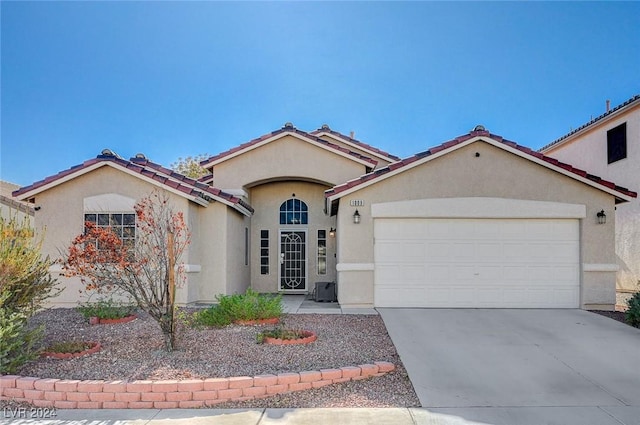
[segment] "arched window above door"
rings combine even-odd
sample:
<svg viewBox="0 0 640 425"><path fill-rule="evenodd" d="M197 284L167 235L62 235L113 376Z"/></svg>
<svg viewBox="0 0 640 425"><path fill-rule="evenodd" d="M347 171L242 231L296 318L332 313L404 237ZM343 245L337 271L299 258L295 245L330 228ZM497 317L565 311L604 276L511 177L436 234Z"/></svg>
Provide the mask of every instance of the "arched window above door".
<svg viewBox="0 0 640 425"><path fill-rule="evenodd" d="M280 224L298 225L300 224L304 225L308 224L308 208L305 202L298 199L292 198L282 203L280 207Z"/></svg>

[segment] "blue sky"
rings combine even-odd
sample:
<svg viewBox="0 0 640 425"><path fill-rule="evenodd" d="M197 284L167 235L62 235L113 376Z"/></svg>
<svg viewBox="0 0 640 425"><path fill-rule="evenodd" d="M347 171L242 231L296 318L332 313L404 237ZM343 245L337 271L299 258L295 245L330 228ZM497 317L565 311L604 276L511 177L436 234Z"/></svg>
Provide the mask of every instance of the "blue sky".
<svg viewBox="0 0 640 425"><path fill-rule="evenodd" d="M179 157L204 153L215 154L281 127L287 120L310 132L325 123L345 134L355 130L356 138L404 158L464 133L480 123L496 134L536 149L603 113L608 98L614 107L640 92L640 2L445 2L323 2L191 2L1 2L1 179L27 185L96 156L105 147L127 158L141 151L154 161L168 166Z"/></svg>

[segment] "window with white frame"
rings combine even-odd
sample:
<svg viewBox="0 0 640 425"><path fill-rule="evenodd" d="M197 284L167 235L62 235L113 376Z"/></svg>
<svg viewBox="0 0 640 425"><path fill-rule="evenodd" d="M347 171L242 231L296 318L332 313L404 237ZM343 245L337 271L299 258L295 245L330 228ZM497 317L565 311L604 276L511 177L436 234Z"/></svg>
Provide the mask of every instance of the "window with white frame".
<svg viewBox="0 0 640 425"><path fill-rule="evenodd" d="M133 249L135 242L136 229L135 222L136 213L124 213L102 212L98 212L96 213L85 213L84 216L85 223L91 223L98 228L108 228L122 241L123 245L129 249ZM99 250L100 246L95 247Z"/></svg>

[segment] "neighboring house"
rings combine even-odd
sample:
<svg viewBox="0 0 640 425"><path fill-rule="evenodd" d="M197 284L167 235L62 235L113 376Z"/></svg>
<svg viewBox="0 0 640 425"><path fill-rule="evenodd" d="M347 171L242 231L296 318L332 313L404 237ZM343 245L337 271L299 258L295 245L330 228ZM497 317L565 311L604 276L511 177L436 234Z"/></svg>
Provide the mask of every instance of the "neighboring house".
<svg viewBox="0 0 640 425"><path fill-rule="evenodd" d="M141 154L127 161L107 150L94 159L14 192L16 197L42 207L36 214L36 228L48 227L44 250L54 256L82 231L85 219L126 224L136 199L158 187L168 192L175 207L184 213L193 240L185 256L187 281L178 294L179 303L212 302L216 295L240 292L250 286L260 292L309 293L317 282L337 281L338 301L345 307L400 306L423 307L597 308L612 309L615 302L615 272L589 272L590 266L615 263L613 213L606 224L597 224L597 213L633 199L636 193L491 134L479 126L470 133L403 160L325 127L313 132L304 132L287 123L284 127L203 161L202 165L212 173L197 182L151 162ZM65 283L72 288L56 300L56 304L75 303L80 282L71 279Z"/></svg>
<svg viewBox="0 0 640 425"><path fill-rule="evenodd" d="M636 189L640 187L640 95L637 95L610 110L607 101L607 111L603 114L551 143L540 150L544 154L589 170L596 174L630 188ZM640 200L635 199L630 202L616 206L615 221L617 268L617 289L623 292L640 290L640 235Z"/></svg>
<svg viewBox="0 0 640 425"><path fill-rule="evenodd" d="M14 219L21 223L26 219L30 225L33 225L34 208L25 202L20 202L12 197L12 192L18 189L21 186L1 180L0 181L0 216L7 221Z"/></svg>

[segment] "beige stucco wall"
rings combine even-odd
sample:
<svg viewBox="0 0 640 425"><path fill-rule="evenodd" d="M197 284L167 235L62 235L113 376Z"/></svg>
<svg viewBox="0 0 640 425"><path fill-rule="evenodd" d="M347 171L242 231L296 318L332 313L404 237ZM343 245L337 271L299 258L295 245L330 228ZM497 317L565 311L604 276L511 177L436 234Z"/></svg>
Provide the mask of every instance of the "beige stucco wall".
<svg viewBox="0 0 640 425"><path fill-rule="evenodd" d="M547 155L553 157L635 191L640 192L640 135L640 103L620 114L616 114L600 123L591 127L586 131L580 132L555 146L543 152ZM617 274L617 288L622 289L640 289L640 199L636 198L629 202L616 206L616 245L617 263L620 268ZM625 122L627 126L627 158L607 165L607 131Z"/></svg>
<svg viewBox="0 0 640 425"><path fill-rule="evenodd" d="M307 261L308 291L312 290L315 282L335 281L335 238L329 236L330 227L335 227L335 217L329 217L324 212L324 191L329 187L309 182L293 181L291 182L274 182L252 187L250 191L250 201L255 210L251 220L251 281L254 289L260 292L277 292L280 266L279 259L279 230L284 229L307 229ZM282 203L292 198L293 193L299 199L305 202L309 208L308 225L293 226L293 225L279 225L279 210ZM317 230L326 230L327 242L327 274L319 276L317 268ZM269 266L270 272L267 276L260 273L260 230L269 230Z"/></svg>
<svg viewBox="0 0 640 425"><path fill-rule="evenodd" d="M36 195L35 204L41 207L35 217L35 226L38 233L44 234L43 255L56 259L61 258L61 252L66 252L72 239L83 231L84 221L84 200L89 197L110 194L137 200L153 191L157 187L113 168L105 166ZM181 259L192 271L187 274L187 280L176 292L176 301L181 304L207 299L209 286L214 288L211 292L218 293L225 291L228 270L223 258L205 253L225 252L226 238L226 217L228 208L220 203L212 203L207 208L198 206L181 196L169 193L169 199L176 211L182 211L193 235L193 242ZM54 271L53 275L59 278L65 289L57 298L51 300L50 305L61 306L70 306L86 300L86 296L80 292L83 288L79 278L66 278ZM206 235L207 239L203 242L200 238L200 234ZM109 205L104 205L104 210L110 210Z"/></svg>
<svg viewBox="0 0 640 425"><path fill-rule="evenodd" d="M225 161L214 166L214 179L213 186L223 189L240 189L266 180L295 178L327 183L332 186L364 174L366 170L365 165L356 162L352 159L344 157L287 134L281 138Z"/></svg>
<svg viewBox="0 0 640 425"><path fill-rule="evenodd" d="M372 204L414 199L469 197L487 197L544 201L586 205L586 218L580 221L581 245L581 260L583 264L615 264L614 241L614 198L610 195L493 146L483 142L476 142L443 156L341 198L337 221L338 232L337 239L338 268L353 265L372 265L374 261ZM338 271L339 302L343 305L373 305L373 270L346 271ZM582 272L581 304L584 309L595 304L612 307L616 299L610 288L614 288L615 272ZM365 206L357 208L361 215L361 224L354 224L352 216L356 208L349 206L352 199L364 200ZM609 212L606 225L596 225L596 213L602 209Z"/></svg>

